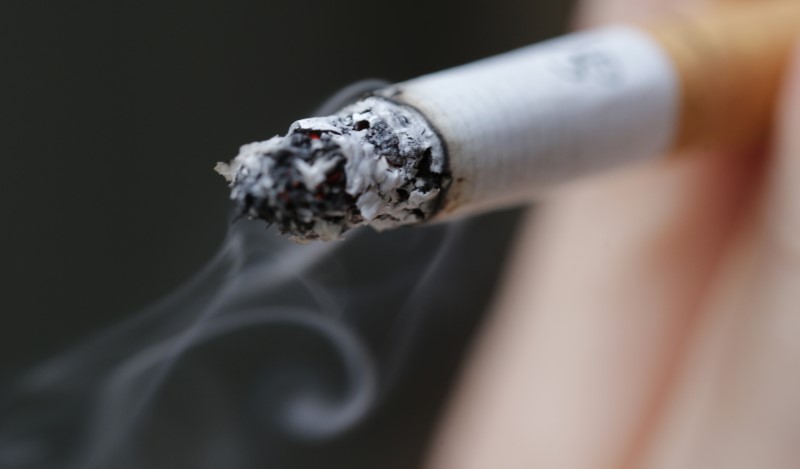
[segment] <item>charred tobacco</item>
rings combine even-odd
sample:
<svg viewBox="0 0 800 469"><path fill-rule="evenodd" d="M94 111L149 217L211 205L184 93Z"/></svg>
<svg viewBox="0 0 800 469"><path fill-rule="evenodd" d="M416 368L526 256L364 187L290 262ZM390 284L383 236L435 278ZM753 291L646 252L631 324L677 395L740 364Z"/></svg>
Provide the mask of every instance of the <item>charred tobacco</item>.
<svg viewBox="0 0 800 469"><path fill-rule="evenodd" d="M336 115L326 117L303 119L292 124L287 135L245 145L230 164L220 163L216 169L230 181L232 198L243 215L264 220L300 241L337 239L350 229L366 224L380 230L424 221L434 213L449 180L446 170L444 149L437 135L420 114L409 107L378 97L370 97L345 108Z"/></svg>

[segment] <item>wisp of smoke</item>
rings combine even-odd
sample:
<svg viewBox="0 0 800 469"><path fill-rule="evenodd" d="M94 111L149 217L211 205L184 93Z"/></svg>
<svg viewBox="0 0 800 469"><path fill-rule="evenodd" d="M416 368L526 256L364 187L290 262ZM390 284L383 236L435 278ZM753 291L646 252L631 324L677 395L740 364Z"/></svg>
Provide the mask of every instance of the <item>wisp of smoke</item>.
<svg viewBox="0 0 800 469"><path fill-rule="evenodd" d="M190 468L408 468L417 465L463 350L490 297L514 223L514 214L504 213L463 222L380 234L359 230L343 242L295 245L253 223L233 224L221 250L209 264L179 290L125 322L27 372L6 389L0 389L0 468L18 469L85 468Z"/></svg>

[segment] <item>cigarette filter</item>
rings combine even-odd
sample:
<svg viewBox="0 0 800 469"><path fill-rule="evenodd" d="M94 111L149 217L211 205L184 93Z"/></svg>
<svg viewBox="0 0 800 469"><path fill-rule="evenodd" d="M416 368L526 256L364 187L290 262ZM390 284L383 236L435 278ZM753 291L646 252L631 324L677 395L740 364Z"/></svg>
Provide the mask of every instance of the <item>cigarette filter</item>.
<svg viewBox="0 0 800 469"><path fill-rule="evenodd" d="M335 239L354 227L365 225L386 229L489 210L526 201L562 182L607 169L692 147L746 145L765 133L785 63L800 32L800 2L781 0L718 6L678 13L654 23L618 26L580 32L490 58L386 87L327 117L303 119L292 124L287 134L244 146L230 164L220 163L216 169L230 181L233 197L243 214L275 224L298 240Z"/></svg>

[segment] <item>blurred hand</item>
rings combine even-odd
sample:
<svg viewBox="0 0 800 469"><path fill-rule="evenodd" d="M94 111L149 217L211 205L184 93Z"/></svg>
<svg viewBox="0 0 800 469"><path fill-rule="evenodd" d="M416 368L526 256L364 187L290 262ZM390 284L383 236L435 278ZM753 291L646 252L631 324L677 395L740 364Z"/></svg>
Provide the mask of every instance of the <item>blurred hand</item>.
<svg viewBox="0 0 800 469"><path fill-rule="evenodd" d="M770 468L791 468L800 466L800 52L796 53L785 82L769 151L714 152L671 156L658 163L573 185L548 200L522 230L504 291L474 350L432 451L430 468L439 469ZM676 5L702 1L600 0L584 3L579 16L581 25L640 18Z"/></svg>

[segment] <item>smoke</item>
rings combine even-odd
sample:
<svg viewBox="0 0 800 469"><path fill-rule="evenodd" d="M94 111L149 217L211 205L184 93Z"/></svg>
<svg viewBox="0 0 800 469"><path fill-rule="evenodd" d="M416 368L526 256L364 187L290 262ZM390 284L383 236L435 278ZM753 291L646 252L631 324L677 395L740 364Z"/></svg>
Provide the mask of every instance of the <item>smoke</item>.
<svg viewBox="0 0 800 469"><path fill-rule="evenodd" d="M408 468L417 465L463 351L491 295L514 223L515 215L506 212L453 225L400 230L382 234L360 229L343 242L296 245L264 229L260 223L233 224L221 249L202 271L171 295L119 325L32 369L0 392L0 468L21 469L82 468L147 469L262 468Z"/></svg>

